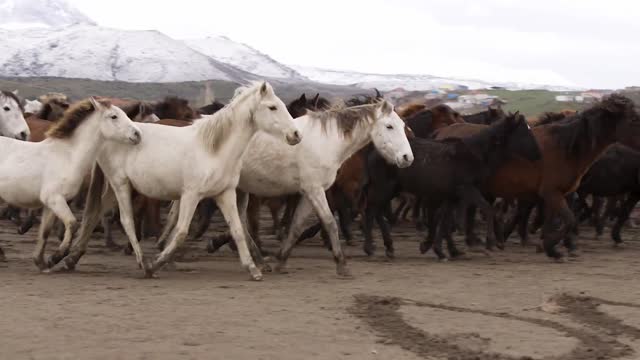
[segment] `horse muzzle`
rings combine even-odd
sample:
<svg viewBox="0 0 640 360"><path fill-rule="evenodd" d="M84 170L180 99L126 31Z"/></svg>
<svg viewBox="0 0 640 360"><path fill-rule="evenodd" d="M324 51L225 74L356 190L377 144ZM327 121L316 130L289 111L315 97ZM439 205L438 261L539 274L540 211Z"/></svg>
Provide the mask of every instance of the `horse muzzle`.
<svg viewBox="0 0 640 360"><path fill-rule="evenodd" d="M134 131L133 135L129 137L130 142L134 145L136 145L140 143L141 141L141 136L140 132L136 130L137 131Z"/></svg>
<svg viewBox="0 0 640 360"><path fill-rule="evenodd" d="M297 144L301 142L302 138L301 134L297 130L293 132L293 133L286 136L287 143L292 146Z"/></svg>
<svg viewBox="0 0 640 360"><path fill-rule="evenodd" d="M404 168L408 167L413 163L414 157L412 153L406 153L408 154L404 154L397 159L396 162L398 168Z"/></svg>

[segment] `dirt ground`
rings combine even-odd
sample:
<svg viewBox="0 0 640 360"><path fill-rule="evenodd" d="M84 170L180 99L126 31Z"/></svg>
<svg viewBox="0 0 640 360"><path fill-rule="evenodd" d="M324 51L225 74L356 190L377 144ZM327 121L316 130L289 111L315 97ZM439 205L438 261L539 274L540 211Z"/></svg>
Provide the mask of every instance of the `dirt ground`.
<svg viewBox="0 0 640 360"><path fill-rule="evenodd" d="M622 250L613 249L609 238L595 239L591 231L584 229L579 242L583 256L563 264L552 263L532 248L522 248L512 240L506 250L489 257L474 253L466 260L438 263L432 253L420 255L417 249L418 235L410 223L395 227L396 260L386 261L379 239L377 256L366 258L360 247L346 247L354 280L337 279L331 255L315 240L296 248L291 259L289 275L266 274L263 282L251 282L232 251L225 247L217 255L206 254L204 242L190 242L183 260L173 269L162 270L158 279L144 279L133 258L103 247L99 233L75 273L40 274L29 258L35 242L36 229L23 236L16 235L15 226L4 220L0 224L0 244L7 252L8 262L0 265L0 359L429 359L640 359L640 241L636 241L636 229L623 232L628 245ZM268 249L276 249L277 243L264 228L264 236ZM212 232L226 229L218 219ZM155 252L149 240L145 244L146 253ZM117 231L120 244L126 239ZM49 250L58 243L50 241Z"/></svg>

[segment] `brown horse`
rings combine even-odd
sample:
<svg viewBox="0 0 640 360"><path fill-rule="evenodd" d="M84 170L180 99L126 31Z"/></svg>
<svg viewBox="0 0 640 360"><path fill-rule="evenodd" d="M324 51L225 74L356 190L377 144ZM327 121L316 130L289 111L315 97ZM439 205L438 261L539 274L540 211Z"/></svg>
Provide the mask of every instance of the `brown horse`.
<svg viewBox="0 0 640 360"><path fill-rule="evenodd" d="M550 258L561 259L563 255L554 248L560 240L564 239L568 230L574 227L575 219L565 199L566 195L576 190L582 177L597 158L613 143L620 142L635 149L640 149L640 117L634 108L634 103L624 95L613 94L580 113L560 122L536 127L532 129L542 153L542 160L534 162L515 157L499 168L495 174L484 186L485 191L494 196L509 199L526 199L533 200L542 199L544 203L545 223L543 231L545 251ZM457 124L439 130L436 135L436 139L462 138L478 132L485 125ZM560 231L554 232L552 228L554 217L559 217L564 225ZM566 245L572 254L575 250L575 245L569 241Z"/></svg>

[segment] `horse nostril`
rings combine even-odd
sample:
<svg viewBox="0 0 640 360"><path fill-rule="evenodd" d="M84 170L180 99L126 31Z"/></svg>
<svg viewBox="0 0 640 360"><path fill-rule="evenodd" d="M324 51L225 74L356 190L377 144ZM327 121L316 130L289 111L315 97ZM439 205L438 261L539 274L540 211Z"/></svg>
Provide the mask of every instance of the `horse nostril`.
<svg viewBox="0 0 640 360"><path fill-rule="evenodd" d="M19 133L19 135L18 139L21 140L27 140L28 134L26 131L23 131Z"/></svg>
<svg viewBox="0 0 640 360"><path fill-rule="evenodd" d="M300 135L298 131L297 130L293 132L295 133L293 134L296 139L300 139Z"/></svg>
<svg viewBox="0 0 640 360"><path fill-rule="evenodd" d="M404 161L408 162L409 160L409 156L406 154L404 154L403 157Z"/></svg>

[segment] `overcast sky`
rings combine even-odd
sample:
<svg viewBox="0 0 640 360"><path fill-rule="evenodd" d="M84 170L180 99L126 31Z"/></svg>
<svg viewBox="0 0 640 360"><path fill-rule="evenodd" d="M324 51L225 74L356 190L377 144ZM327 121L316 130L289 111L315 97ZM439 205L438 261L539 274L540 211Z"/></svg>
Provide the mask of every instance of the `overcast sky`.
<svg viewBox="0 0 640 360"><path fill-rule="evenodd" d="M188 0L170 1L148 0L68 0L101 25L126 29L156 29L176 38L202 37L212 35L225 35L234 40L246 43L284 63L362 72L424 74L482 79L492 81L511 81L587 87L616 88L640 84L640 0L554 0L519 1L509 0L315 0L236 0L216 1Z"/></svg>

